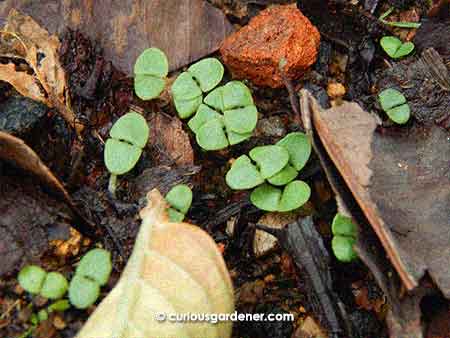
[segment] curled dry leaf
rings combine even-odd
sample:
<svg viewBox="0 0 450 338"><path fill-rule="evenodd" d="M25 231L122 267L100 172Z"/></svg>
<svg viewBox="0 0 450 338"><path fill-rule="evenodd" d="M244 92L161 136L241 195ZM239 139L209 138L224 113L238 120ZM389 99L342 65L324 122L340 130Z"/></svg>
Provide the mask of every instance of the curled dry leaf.
<svg viewBox="0 0 450 338"><path fill-rule="evenodd" d="M158 113L153 116L150 125L150 142L154 141L154 145L159 145L163 147L163 151L178 165L193 165L194 161L194 153L190 143L188 134L183 130L181 121L176 117L170 117L164 114Z"/></svg>
<svg viewBox="0 0 450 338"><path fill-rule="evenodd" d="M422 277L427 271L445 297L450 299L450 271L448 263L450 256L449 240L450 236L449 220L450 216L450 173L448 165L450 158L450 149L448 145L448 134L445 130L434 125L417 126L401 134L376 133L377 118L362 109L358 104L346 102L341 106L323 110L307 92L301 91L303 106L312 106L310 119L304 119L306 129L315 130L331 160L334 164L381 242L389 258L407 289L411 290L418 286Z"/></svg>
<svg viewBox="0 0 450 338"><path fill-rule="evenodd" d="M82 216L79 213L75 204L67 191L59 180L55 176L48 167L44 164L36 153L20 139L5 132L0 131L0 159L8 162L17 167L21 168L37 177L42 182L58 195L63 197L64 200L74 213L76 217L74 226L79 231L85 235L93 235L95 231L93 225Z"/></svg>
<svg viewBox="0 0 450 338"><path fill-rule="evenodd" d="M58 58L58 52L60 45L58 38L54 35L50 35L47 31L39 26L31 17L24 15L13 9L9 13L6 24L0 32L0 56L15 59L20 59L26 62L33 71L32 76L23 70L19 70L14 63L4 64L0 64L0 80L8 82L21 94L30 98L44 103L51 108L56 108L73 128L74 126L79 133L82 129L82 125L75 122L75 116L70 105L66 76Z"/></svg>
<svg viewBox="0 0 450 338"><path fill-rule="evenodd" d="M119 337L123 338L140 337L180 337L225 338L231 336L231 322L221 322L214 324L203 322L172 322L167 320L159 322L155 318L158 313L170 314L199 313L230 313L234 310L232 285L224 262L213 240L199 228L186 223L169 223L166 211L168 206L161 194L156 189L147 194L148 204L141 212L142 224L131 256L118 283L106 298L100 304L76 337L81 338L102 337L106 338Z"/></svg>

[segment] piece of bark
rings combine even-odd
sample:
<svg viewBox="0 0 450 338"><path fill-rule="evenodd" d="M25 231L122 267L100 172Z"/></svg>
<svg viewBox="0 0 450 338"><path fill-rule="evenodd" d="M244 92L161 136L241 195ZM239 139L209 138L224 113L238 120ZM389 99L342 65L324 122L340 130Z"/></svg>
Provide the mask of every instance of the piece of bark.
<svg viewBox="0 0 450 338"><path fill-rule="evenodd" d="M318 318L322 325L327 328L329 336L331 338L351 337L351 328L344 323L346 317L345 310L342 303L333 290L331 274L329 263L329 256L321 237L315 228L311 217L309 216L280 229L269 228L261 224L257 224L257 228L268 232L277 238L281 245L292 257L295 263L305 277L308 293L309 301L314 313Z"/></svg>
<svg viewBox="0 0 450 338"><path fill-rule="evenodd" d="M0 131L0 159L8 162L17 167L18 167L35 176L55 193L63 199L72 210L74 213L75 218L74 227L83 234L89 236L94 236L96 232L95 226L81 215L71 197L62 184L53 174L48 167L44 164L36 153L20 139L7 133Z"/></svg>
<svg viewBox="0 0 450 338"><path fill-rule="evenodd" d="M173 162L180 166L187 165L194 165L194 153L187 133L182 128L183 124L177 117L173 117L160 113L152 115L149 126L150 128L150 142L159 148L162 147L161 151L166 155L170 157Z"/></svg>
<svg viewBox="0 0 450 338"><path fill-rule="evenodd" d="M168 57L170 70L174 70L213 52L217 49L224 38L234 30L222 12L204 0L151 0L147 1L135 0L104 0L100 1L90 0L44 0L39 2L24 0L6 0L0 3L0 25L6 17L10 9L14 8L31 16L52 33L61 34L66 28L79 29L82 33L99 42L104 50L104 55L107 60L111 60L116 67L131 76L136 57L145 49L152 46L162 49Z"/></svg>
<svg viewBox="0 0 450 338"><path fill-rule="evenodd" d="M345 103L341 106L322 111L317 105L310 121L304 121L310 128L312 123L325 149L369 221L384 247L388 256L407 289L411 290L419 285L420 279L428 272L445 297L450 298L450 249L449 245L450 233L449 221L450 217L450 173L448 165L450 161L450 149L448 145L448 134L442 129L433 125L426 128L414 128L406 131L401 135L392 136L375 133L377 122L376 118L363 110L356 103Z"/></svg>

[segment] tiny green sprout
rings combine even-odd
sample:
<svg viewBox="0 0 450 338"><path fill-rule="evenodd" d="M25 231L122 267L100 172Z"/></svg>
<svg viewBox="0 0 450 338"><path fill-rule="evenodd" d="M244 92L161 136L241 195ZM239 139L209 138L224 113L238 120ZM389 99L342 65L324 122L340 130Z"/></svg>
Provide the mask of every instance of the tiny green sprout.
<svg viewBox="0 0 450 338"><path fill-rule="evenodd" d="M403 43L401 40L396 37L392 36L386 36L380 39L380 44L385 52L392 58L400 58L409 54L414 50L414 44L411 42L407 42Z"/></svg>
<svg viewBox="0 0 450 338"><path fill-rule="evenodd" d="M208 121L199 128L195 138L197 142L204 150L211 151L223 149L227 147L229 143L228 142L227 137L224 131L224 126L223 119L214 118Z"/></svg>
<svg viewBox="0 0 450 338"><path fill-rule="evenodd" d="M357 256L353 249L353 246L356 241L354 238L350 237L342 236L338 235L333 237L332 242L332 249L337 259L343 262L350 262L356 259Z"/></svg>
<svg viewBox="0 0 450 338"><path fill-rule="evenodd" d="M206 58L190 66L187 71L180 74L173 84L171 89L176 109L180 118L185 119L191 116L195 113L202 102L203 98L203 93L211 90L221 82L224 72L224 68L220 61L215 58Z"/></svg>
<svg viewBox="0 0 450 338"><path fill-rule="evenodd" d="M332 231L333 235L340 235L345 236L356 237L357 235L357 228L350 217L344 215L337 213L339 214L336 214L332 222Z"/></svg>
<svg viewBox="0 0 450 338"><path fill-rule="evenodd" d="M382 108L386 113L390 119L394 122L398 124L404 124L409 121L410 115L410 108L406 100L406 99L402 93L392 88L384 90L378 94L380 104Z"/></svg>
<svg viewBox="0 0 450 338"><path fill-rule="evenodd" d="M303 181L296 180L289 183L282 190L268 184L264 184L258 187L251 193L250 198L251 202L257 207L262 210L269 211L285 212L297 209L307 202L311 193L309 186Z"/></svg>
<svg viewBox="0 0 450 338"><path fill-rule="evenodd" d="M38 311L37 316L38 322L42 322L45 321L49 318L48 313L45 309L40 309L42 310Z"/></svg>
<svg viewBox="0 0 450 338"><path fill-rule="evenodd" d="M75 274L83 276L97 282L101 286L106 284L110 276L112 270L111 255L107 250L97 248L91 250L82 257L79 264L76 269Z"/></svg>
<svg viewBox="0 0 450 338"><path fill-rule="evenodd" d="M356 226L353 222L351 218L344 215L338 213L335 216L332 223L332 232L334 236L332 240L332 248L335 255L337 259L343 262L350 262L356 259L358 254L352 249L356 241L358 231Z"/></svg>
<svg viewBox="0 0 450 338"><path fill-rule="evenodd" d="M68 283L66 278L60 273L56 272L49 272L46 276L40 292L40 295L46 298L56 300L62 298L67 291L68 287Z"/></svg>
<svg viewBox="0 0 450 338"><path fill-rule="evenodd" d="M80 275L76 275L72 279L70 283L69 290L69 299L72 305L79 309L85 309L89 307L95 303L98 298L100 294L100 285L96 281L92 280Z"/></svg>
<svg viewBox="0 0 450 338"><path fill-rule="evenodd" d="M261 175L256 166L252 164L250 158L245 155L242 155L236 159L227 173L225 178L227 185L231 188L235 190L244 190L253 188L265 182Z"/></svg>
<svg viewBox="0 0 450 338"><path fill-rule="evenodd" d="M218 150L223 149L230 145L234 145L244 141L251 137L253 131L256 127L258 116L258 112L253 102L253 98L249 89L246 85L239 81L231 81L225 85L217 88L210 92L204 100L204 103L199 106L195 115L188 124L191 129L196 135L197 143L205 150Z"/></svg>
<svg viewBox="0 0 450 338"><path fill-rule="evenodd" d="M131 170L137 163L148 140L149 134L149 128L147 123L143 116L135 112L131 111L118 119L111 129L110 134L110 138L106 141L104 155L105 164L108 170L111 174L108 189L114 197L117 183L117 176L124 174Z"/></svg>
<svg viewBox="0 0 450 338"><path fill-rule="evenodd" d="M311 154L311 144L306 134L299 132L292 132L285 136L283 139L276 143L276 145L284 147L288 151L289 155L289 163L296 169L294 170L300 171L304 167L308 160Z"/></svg>
<svg viewBox="0 0 450 338"><path fill-rule="evenodd" d="M70 308L70 304L68 300L66 299L61 299L49 305L47 308L48 313L57 312L63 312L69 309Z"/></svg>
<svg viewBox="0 0 450 338"><path fill-rule="evenodd" d="M134 84L136 95L143 100L150 100L158 97L164 89L168 72L168 61L164 52L157 48L147 48L137 59L134 68L135 77Z"/></svg>
<svg viewBox="0 0 450 338"><path fill-rule="evenodd" d="M180 184L173 187L167 194L165 198L170 205L171 206L168 210L169 218L172 222L180 222L184 219L184 215L186 214L190 207L192 203L193 196L192 191L186 184Z"/></svg>
<svg viewBox="0 0 450 338"><path fill-rule="evenodd" d="M214 58L206 58L192 65L188 69L188 73L189 71L199 84L202 91L207 92L211 90L217 86L221 81L223 77L224 73L224 68L218 59Z"/></svg>
<svg viewBox="0 0 450 338"><path fill-rule="evenodd" d="M72 279L69 286L69 297L70 303L79 309L84 309L94 304L100 294L100 287L106 284L109 278L112 269L111 256L109 252L103 249L96 248L98 249L93 249L83 256L75 272L75 275Z"/></svg>
<svg viewBox="0 0 450 338"><path fill-rule="evenodd" d="M47 274L45 270L38 266L34 265L25 266L19 273L18 279L20 286L28 292L32 294L39 294L41 290L45 280Z"/></svg>
<svg viewBox="0 0 450 338"><path fill-rule="evenodd" d="M289 160L289 153L284 147L275 145L267 145L253 148L249 154L250 158L257 163L262 177L265 179L269 178L280 172L287 164Z"/></svg>

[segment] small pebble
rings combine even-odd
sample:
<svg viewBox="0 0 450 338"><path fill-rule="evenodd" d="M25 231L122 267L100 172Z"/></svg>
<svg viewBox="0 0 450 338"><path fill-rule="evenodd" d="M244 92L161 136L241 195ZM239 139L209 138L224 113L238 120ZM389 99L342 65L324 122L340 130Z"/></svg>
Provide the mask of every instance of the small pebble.
<svg viewBox="0 0 450 338"><path fill-rule="evenodd" d="M327 92L330 98L336 98L341 97L345 95L346 91L345 87L340 83L329 83L327 87Z"/></svg>

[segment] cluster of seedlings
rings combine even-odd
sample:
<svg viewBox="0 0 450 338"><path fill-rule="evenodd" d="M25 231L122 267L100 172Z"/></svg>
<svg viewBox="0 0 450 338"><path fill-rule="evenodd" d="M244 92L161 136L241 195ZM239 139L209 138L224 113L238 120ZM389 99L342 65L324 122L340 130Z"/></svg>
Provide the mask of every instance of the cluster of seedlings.
<svg viewBox="0 0 450 338"><path fill-rule="evenodd" d="M260 209L267 211L287 212L298 208L308 201L311 191L308 185L304 182L299 180L295 180L298 175L298 171L304 167L311 153L311 145L306 135L300 132L295 132L289 134L274 145L259 146L254 148L249 152L249 156L243 154L235 160L230 169L226 175L226 182L229 187L235 190L245 190L255 188L250 195L250 199L253 204Z"/></svg>
<svg viewBox="0 0 450 338"><path fill-rule="evenodd" d="M54 312L64 312L72 306L78 309L86 309L96 302L100 294L100 288L108 282L112 269L111 256L109 252L103 249L96 248L91 250L82 257L75 271L74 275L69 283L65 276L58 272L47 272L39 266L33 265L29 265L22 268L18 275L18 280L21 287L26 291L32 295L38 295L42 297L54 301L50 305L32 314L30 318L31 326L26 332L22 334L21 338L29 336L36 328L39 323L48 319L50 314ZM68 299L63 298L68 292Z"/></svg>

